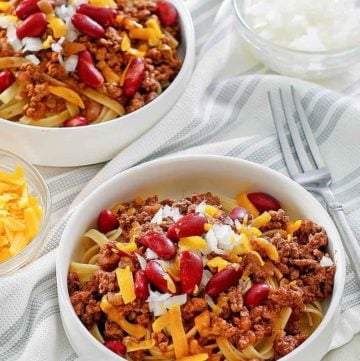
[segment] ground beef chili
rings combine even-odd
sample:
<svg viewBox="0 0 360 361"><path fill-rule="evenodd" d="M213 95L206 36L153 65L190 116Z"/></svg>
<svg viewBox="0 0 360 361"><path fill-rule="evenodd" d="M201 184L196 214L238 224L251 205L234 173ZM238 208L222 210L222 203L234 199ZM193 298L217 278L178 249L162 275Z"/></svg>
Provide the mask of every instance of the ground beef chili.
<svg viewBox="0 0 360 361"><path fill-rule="evenodd" d="M175 359L200 353L203 360L222 361L230 359L233 351L246 360L259 361L265 359L273 361L285 356L305 341L322 320L321 301L331 296L335 271L335 267L327 252L328 239L324 229L310 220L291 221L283 209L271 209L258 215L246 195L242 194L237 208L249 206L248 214L229 208L228 202L210 193L195 194L180 200L168 199L160 200L155 196L118 205L100 213L98 224L106 229L109 241L101 246L88 245L82 261L92 266L85 279L81 263L72 263L68 277L68 288L71 302L77 315L87 328L109 348L130 360L157 359ZM174 244L177 250L169 261L166 248L172 249ZM271 342L272 350L263 351L260 346ZM268 195L257 192L257 202ZM94 255L94 246L98 253ZM107 223L105 217L110 217Z"/></svg>
<svg viewBox="0 0 360 361"><path fill-rule="evenodd" d="M52 2L52 0L30 1L24 0L3 9L0 15L0 89L7 94L0 98L3 103L0 108L0 117L25 124L43 126L78 126L107 121L139 109L159 96L178 74L182 62L177 56L177 50L180 40L180 26L177 12L173 5L164 1L142 0L98 0L76 5L71 1Z"/></svg>

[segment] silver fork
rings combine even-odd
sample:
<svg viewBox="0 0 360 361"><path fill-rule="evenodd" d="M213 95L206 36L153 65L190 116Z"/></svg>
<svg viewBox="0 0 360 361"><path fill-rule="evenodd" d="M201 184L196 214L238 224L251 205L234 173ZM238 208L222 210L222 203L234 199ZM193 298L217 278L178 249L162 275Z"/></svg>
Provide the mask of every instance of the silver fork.
<svg viewBox="0 0 360 361"><path fill-rule="evenodd" d="M326 202L328 211L338 229L357 281L360 288L360 247L355 236L348 223L342 205L335 198L330 188L332 181L332 176L321 155L317 144L310 127L303 107L293 87L291 87L290 94L280 89L278 93L272 92L268 92L269 101L278 137L280 144L290 176L298 183L308 190L320 194ZM285 129L285 124L287 124L295 151L294 155ZM300 130L296 122L295 114L296 114L305 139L303 143ZM276 99L280 100L282 107L276 106Z"/></svg>

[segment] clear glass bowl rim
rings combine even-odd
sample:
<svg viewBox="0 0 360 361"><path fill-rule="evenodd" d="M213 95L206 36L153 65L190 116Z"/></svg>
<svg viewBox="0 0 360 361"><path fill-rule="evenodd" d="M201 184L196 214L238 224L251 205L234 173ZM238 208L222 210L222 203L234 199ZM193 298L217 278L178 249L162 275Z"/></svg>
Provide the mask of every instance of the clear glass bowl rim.
<svg viewBox="0 0 360 361"><path fill-rule="evenodd" d="M51 195L48 186L40 172L31 164L24 159L15 154L2 149L0 149L0 154L13 159L19 164L25 164L24 174L26 179L27 173L31 173L34 178L38 181L41 188L36 187L36 192L40 194L38 196L43 201L43 218L41 222L39 233L29 243L23 250L14 256L4 261L0 261L0 277L16 270L29 262L44 241L48 229L50 224L51 206Z"/></svg>
<svg viewBox="0 0 360 361"><path fill-rule="evenodd" d="M242 15L242 10L240 4L245 0L232 0L233 7L237 18L238 19L242 29L247 35L253 38L264 46L271 48L280 52L284 52L288 53L301 55L306 56L320 56L341 57L348 57L354 55L360 55L360 44L357 46L349 48L341 48L332 50L320 51L309 51L292 49L281 46L265 39L255 33L247 23Z"/></svg>

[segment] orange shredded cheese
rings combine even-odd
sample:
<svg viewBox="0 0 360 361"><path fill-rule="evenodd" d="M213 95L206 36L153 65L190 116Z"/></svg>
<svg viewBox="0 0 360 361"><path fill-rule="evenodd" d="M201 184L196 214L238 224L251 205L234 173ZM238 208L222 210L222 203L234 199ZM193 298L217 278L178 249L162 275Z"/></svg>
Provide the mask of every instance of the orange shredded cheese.
<svg viewBox="0 0 360 361"><path fill-rule="evenodd" d="M140 350L147 350L155 346L155 342L156 343L154 339L150 339L141 341L132 339L127 339L124 341L125 347L126 345L127 352L132 352Z"/></svg>
<svg viewBox="0 0 360 361"><path fill-rule="evenodd" d="M236 200L239 206L241 206L247 209L253 216L253 217L257 217L259 216L259 212L256 208L250 201L247 196L247 193L243 192L242 192L237 195Z"/></svg>
<svg viewBox="0 0 360 361"><path fill-rule="evenodd" d="M168 311L164 313L153 322L152 327L153 331L157 333L162 331L165 328L169 326L170 322L170 312Z"/></svg>
<svg viewBox="0 0 360 361"><path fill-rule="evenodd" d="M170 315L170 320L169 325L172 338L174 346L175 355L176 359L183 357L188 355L189 351L189 347L187 342L186 335L184 330L181 312L180 305L174 305L169 309Z"/></svg>
<svg viewBox="0 0 360 361"><path fill-rule="evenodd" d="M1 12L5 12L9 10L11 5L11 3L7 1L0 1L0 10Z"/></svg>
<svg viewBox="0 0 360 361"><path fill-rule="evenodd" d="M116 243L116 247L120 250L126 252L134 252L138 250L136 243L132 241L132 242L125 243L119 242Z"/></svg>
<svg viewBox="0 0 360 361"><path fill-rule="evenodd" d="M183 250L194 250L205 249L207 248L207 244L206 240L198 236L192 236L188 237L180 238L178 245L179 248Z"/></svg>
<svg viewBox="0 0 360 361"><path fill-rule="evenodd" d="M127 304L135 300L136 298L134 284L133 275L131 271L129 266L126 266L126 268L117 268L115 271L121 295L125 304Z"/></svg>
<svg viewBox="0 0 360 361"><path fill-rule="evenodd" d="M38 198L28 193L28 185L24 176L24 172L22 166L17 166L14 172L4 171L0 171L0 262L6 260L22 251L34 237L39 233L42 216L42 207L39 205Z"/></svg>
<svg viewBox="0 0 360 361"><path fill-rule="evenodd" d="M217 268L219 272L220 271L226 268L230 263L224 259L218 256L217 256L207 262L208 267Z"/></svg>
<svg viewBox="0 0 360 361"><path fill-rule="evenodd" d="M206 205L205 208L205 213L206 215L211 217L213 218L217 218L217 217L220 212L218 208L214 207L215 206Z"/></svg>
<svg viewBox="0 0 360 361"><path fill-rule="evenodd" d="M147 329L142 326L138 324L133 324L129 322L120 314L119 313L116 308L112 305L105 299L103 299L100 304L100 307L103 312L107 314L108 318L119 325L122 329L130 335L139 339L143 337L148 333Z"/></svg>
<svg viewBox="0 0 360 361"><path fill-rule="evenodd" d="M267 212L264 212L264 213L260 215L251 221L251 226L256 228L260 228L265 225L269 223L271 219L271 215Z"/></svg>
<svg viewBox="0 0 360 361"><path fill-rule="evenodd" d="M203 361L208 360L209 356L207 353L200 353L200 354L189 356L183 357L177 360L180 361Z"/></svg>
<svg viewBox="0 0 360 361"><path fill-rule="evenodd" d="M279 255L277 250L275 246L263 238L257 238L252 240L251 239L251 244L254 249L260 249L264 251L269 258L275 262L279 262Z"/></svg>
<svg viewBox="0 0 360 361"><path fill-rule="evenodd" d="M52 14L51 14L47 16L47 19L50 27L53 31L53 34L54 38L59 39L57 38L65 37L67 33L67 27L65 23L59 18Z"/></svg>

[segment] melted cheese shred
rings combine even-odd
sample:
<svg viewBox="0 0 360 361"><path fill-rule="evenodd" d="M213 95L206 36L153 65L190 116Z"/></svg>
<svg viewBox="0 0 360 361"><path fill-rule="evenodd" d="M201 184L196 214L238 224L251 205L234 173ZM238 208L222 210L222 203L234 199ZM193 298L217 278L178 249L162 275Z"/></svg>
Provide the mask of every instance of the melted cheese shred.
<svg viewBox="0 0 360 361"><path fill-rule="evenodd" d="M17 166L14 172L4 171L0 171L0 262L8 259L14 256L23 250L29 243L39 232L42 218L42 208L39 204L38 198L29 193L28 186L24 175L24 171L21 166Z"/></svg>

